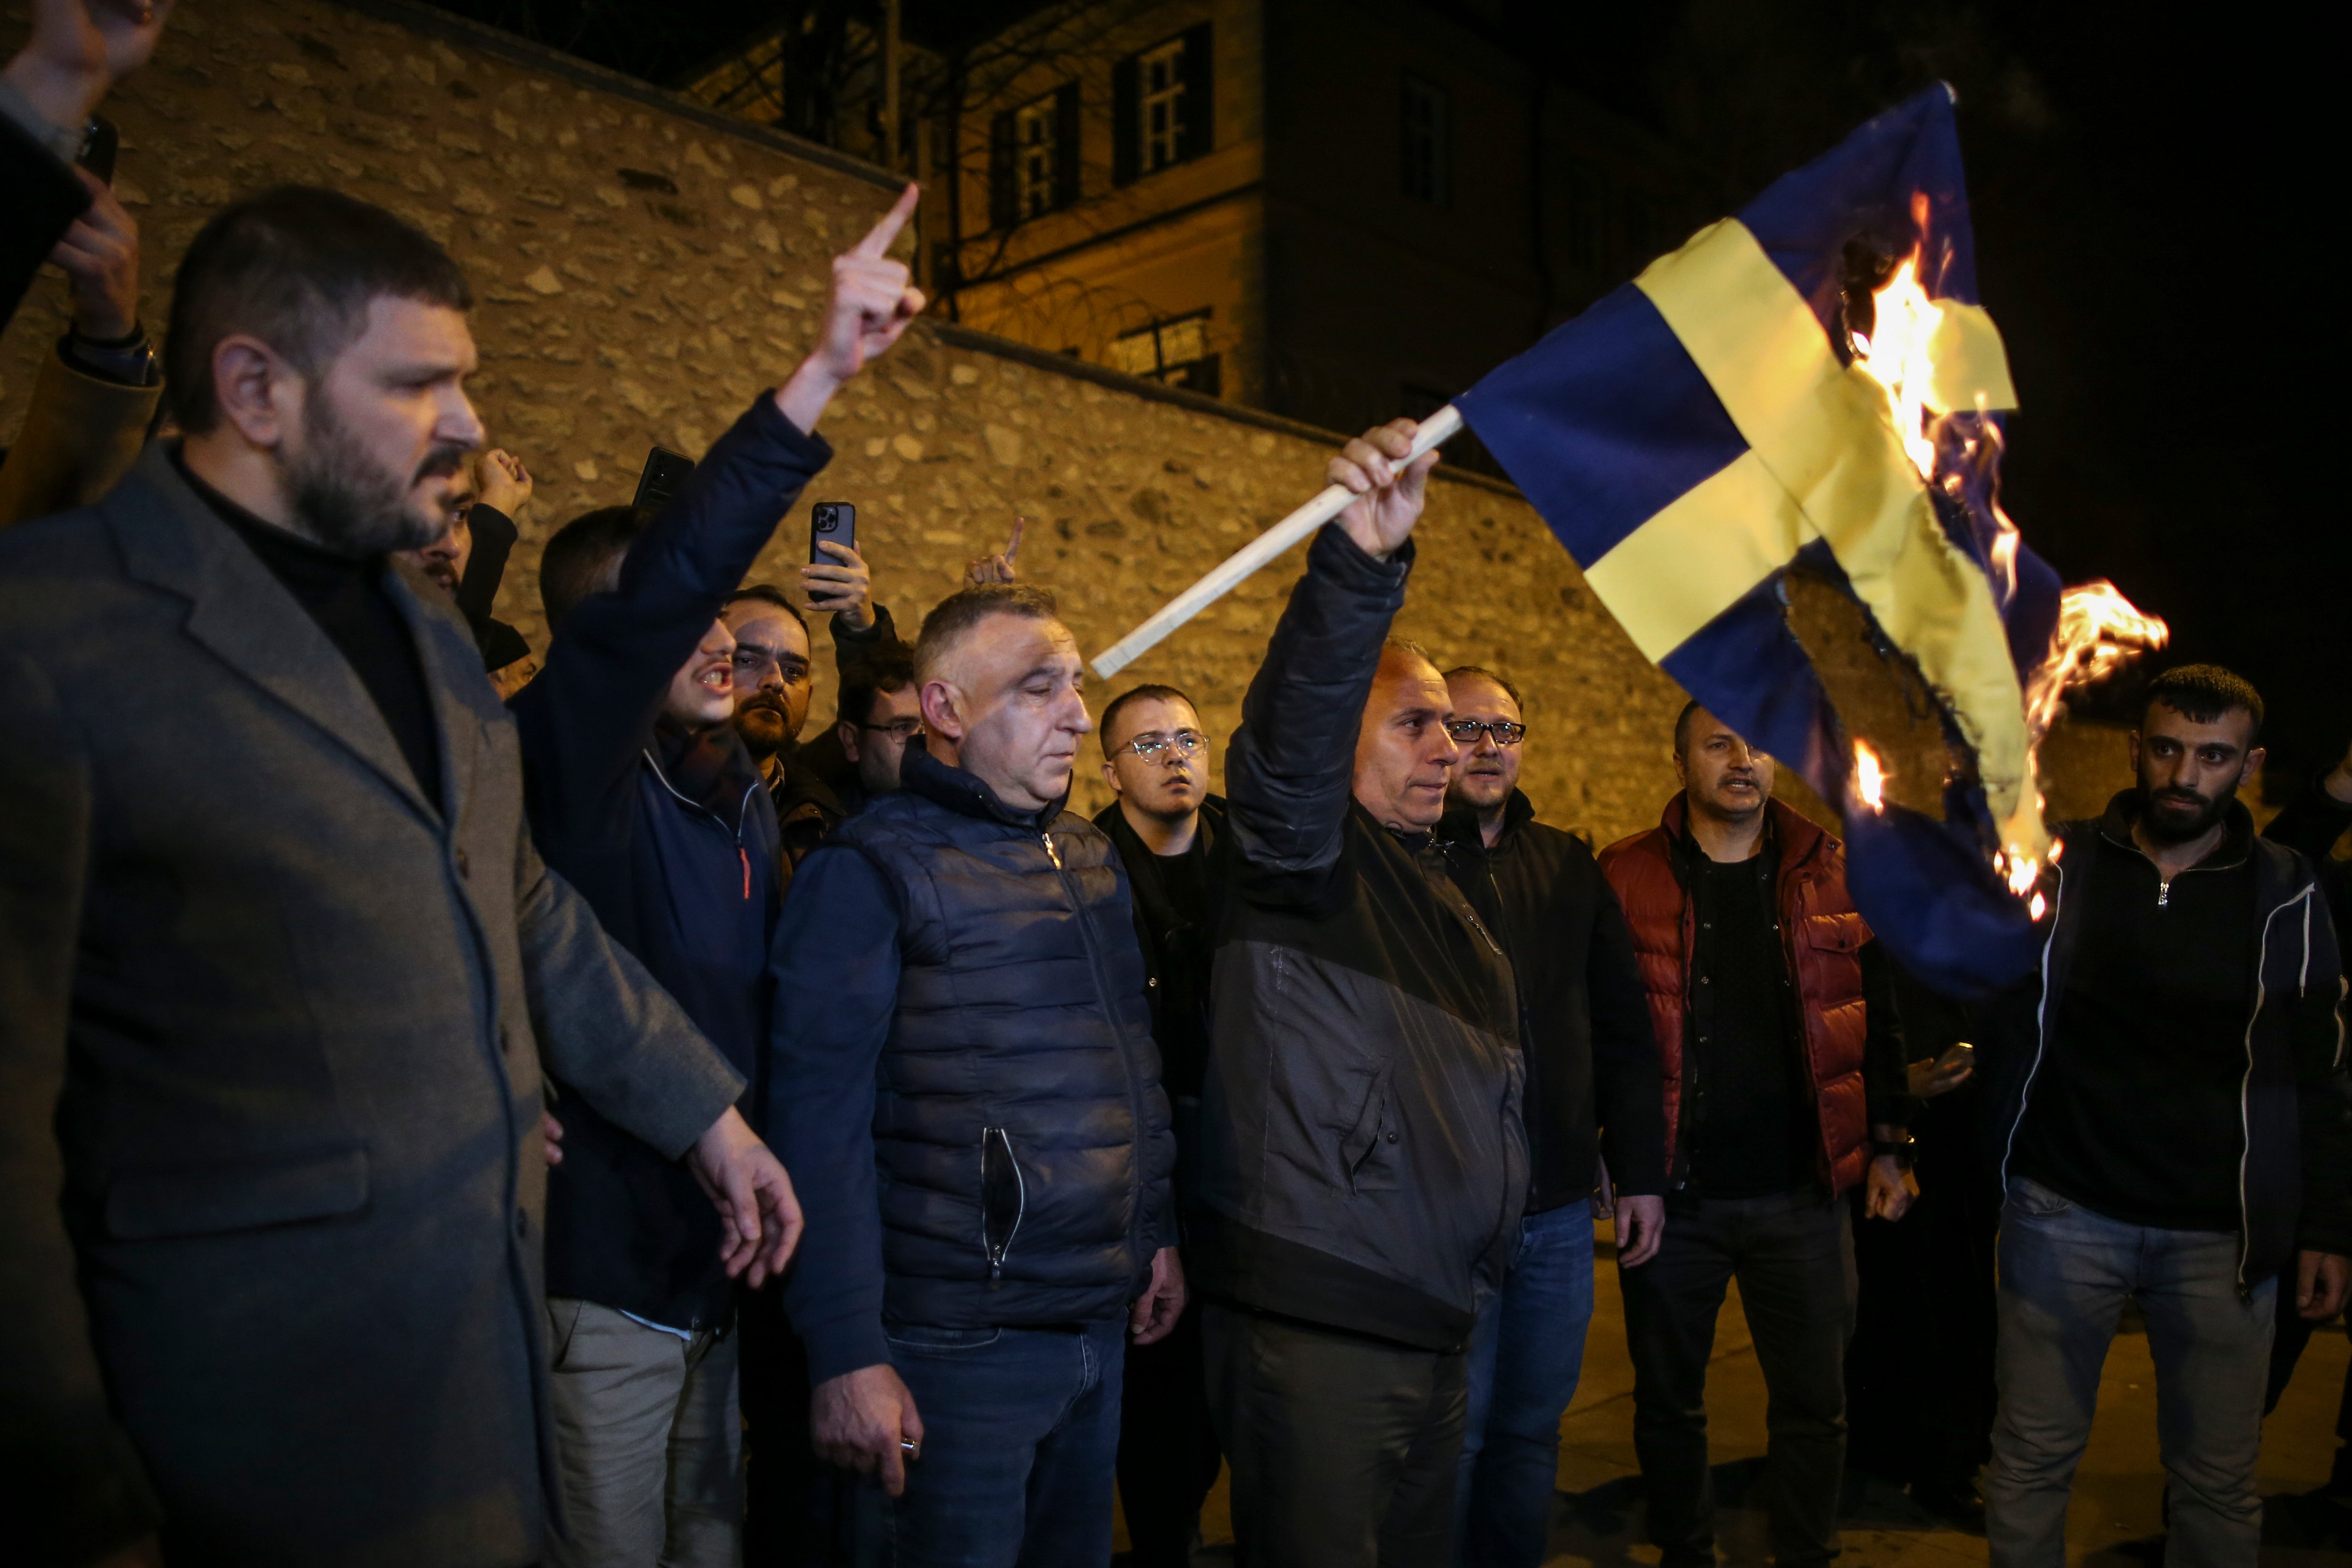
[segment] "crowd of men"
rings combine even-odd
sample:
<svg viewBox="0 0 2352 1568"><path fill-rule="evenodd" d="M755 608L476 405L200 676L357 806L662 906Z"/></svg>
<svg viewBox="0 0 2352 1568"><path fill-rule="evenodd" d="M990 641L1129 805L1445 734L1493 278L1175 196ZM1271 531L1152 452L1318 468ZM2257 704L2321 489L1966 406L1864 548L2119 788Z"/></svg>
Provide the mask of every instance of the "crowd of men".
<svg viewBox="0 0 2352 1568"><path fill-rule="evenodd" d="M0 74L0 310L11 314L44 258L68 273L76 312L0 482L21 521L0 535L0 1537L8 1561L47 1564L1106 1564L1119 1497L1136 1564L1183 1564L1223 1469L1240 1563L1273 1568L1538 1564L1548 1555L1563 1416L1578 1385L1601 1255L1618 1270L1649 1537L1672 1566L1717 1561L1705 1393L1718 1313L1736 1279L1769 1394L1770 1550L1787 1565L1833 1558L1852 1407L1921 1501L1985 1531L1995 1563L2056 1564L2108 1343L2136 1303L2154 1352L2173 1562L2252 1563L2261 1425L2312 1328L2343 1309L2352 1237L2335 841L2352 822L2352 759L2260 836L2236 794L2263 765L2262 698L2225 669L2186 665L2150 682L2126 784L2100 817L2059 827L2042 968L2012 994L1965 1007L1926 994L1882 952L1847 892L1841 842L1774 796L1775 763L1695 702L1659 738L1681 781L1654 827L1594 853L1517 787L1538 731L1508 672L1438 662L1396 637L1430 470L1402 420L1349 441L1328 469L1357 499L1314 542L1222 753L1187 692L1147 684L1091 705L1074 636L1007 546L901 639L856 550L828 543L789 585L746 579L829 456L823 415L924 307L890 248L916 193L839 258L819 341L657 507L592 510L551 532L538 571L551 638L538 654L490 612L532 480L472 409L468 280L436 243L383 210L322 188L280 187L219 210L178 258L161 363L137 321L135 225L74 159L78 126L152 45L169 5L37 0L33 43ZM1934 1357L1874 1352L1856 1310L1907 1268L1906 1300L1965 1324ZM837 720L814 736L813 614L828 617ZM1091 822L1065 809L1084 766L1116 796ZM1925 1253L1873 1265L1916 1205Z"/></svg>

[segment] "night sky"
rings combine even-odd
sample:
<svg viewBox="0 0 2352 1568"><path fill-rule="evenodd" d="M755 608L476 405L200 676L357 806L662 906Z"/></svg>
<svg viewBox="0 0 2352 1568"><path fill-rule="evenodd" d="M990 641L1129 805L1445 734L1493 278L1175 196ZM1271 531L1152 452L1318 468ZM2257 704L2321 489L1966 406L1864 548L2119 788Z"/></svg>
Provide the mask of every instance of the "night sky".
<svg viewBox="0 0 2352 1568"><path fill-rule="evenodd" d="M2331 250L2311 232L2329 222L2343 89L2331 52L2269 25L2180 26L2161 8L2084 5L1794 5L1760 0L1689 0L1664 8L1529 5L1582 89L1674 135L1715 172L1725 211L1874 111L1939 77L1954 84L1969 174L1981 294L2004 333L2022 407L2011 423L2005 502L2027 538L2070 582L2105 576L2174 628L2174 645L2147 668L2201 659L2227 664L2254 682L2269 704L2273 790L2290 788L2340 756L2352 726L2352 635L2341 609L2352 574L2340 489L2326 476L2342 441L2329 435L2322 356L2339 337ZM2118 718L2133 713L2127 689L2104 694Z"/></svg>
<svg viewBox="0 0 2352 1568"><path fill-rule="evenodd" d="M2339 608L2352 573L2337 487L2321 354L2341 336L2335 251L2321 237L2336 206L2343 88L2331 48L2281 24L2140 6L1706 0L1607 5L1564 0L1504 0L1522 58L1549 59L1563 80L1659 130L1688 151L1702 181L1694 217L1733 210L1779 173L1824 150L1862 120L1939 77L1954 84L1970 179L1982 296L2004 331L2023 408L2012 422L2006 502L2028 539L2070 582L2105 576L2174 627L2174 646L2149 667L2196 659L2224 662L2253 680L2269 700L2273 787L2291 786L2341 755L2352 721L2344 682L2352 637ZM745 0L677 0L658 8L608 0L454 0L453 6L585 54L646 70L706 58L770 6ZM979 25L1029 7L1003 0L909 0L909 26L931 31ZM2128 680L2104 705L2122 717L2132 712ZM1367 84L1385 112L1389 84Z"/></svg>

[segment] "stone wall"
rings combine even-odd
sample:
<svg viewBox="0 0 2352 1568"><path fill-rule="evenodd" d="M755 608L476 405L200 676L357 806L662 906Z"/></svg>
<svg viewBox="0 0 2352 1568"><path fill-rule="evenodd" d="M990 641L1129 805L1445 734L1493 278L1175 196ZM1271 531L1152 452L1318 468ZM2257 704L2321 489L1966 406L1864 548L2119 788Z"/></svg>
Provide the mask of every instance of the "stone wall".
<svg viewBox="0 0 2352 1568"><path fill-rule="evenodd" d="M651 443L697 452L802 355L824 303L828 259L890 204L889 177L433 14L291 0L211 0L176 14L154 63L105 108L123 131L117 188L143 229L147 320L163 319L173 259L209 212L236 194L292 179L330 184L400 211L447 245L474 278L482 371L472 385L494 441L521 454L539 481L499 610L544 647L534 578L539 548L552 527L588 508L627 500ZM1321 484L1328 437L921 324L835 406L822 427L839 455L808 499L854 500L878 594L909 630L973 557L999 548L1015 514L1031 520L1023 574L1056 590L1085 649L1095 652ZM1547 816L1605 841L1650 823L1673 784L1665 751L1680 692L1637 654L1526 503L1502 486L1461 479L1435 485L1402 631L1446 661L1486 663L1514 677L1528 693L1527 787ZM1167 681L1193 692L1213 733L1226 735L1303 552L1295 552L1122 675L1097 700L1139 681ZM59 286L44 283L0 342L0 429L16 426L37 360L62 329ZM806 504L784 521L760 575L784 582L806 549ZM19 4L0 28L0 47L14 48L28 16ZM1108 797L1089 766L1075 803L1088 810Z"/></svg>

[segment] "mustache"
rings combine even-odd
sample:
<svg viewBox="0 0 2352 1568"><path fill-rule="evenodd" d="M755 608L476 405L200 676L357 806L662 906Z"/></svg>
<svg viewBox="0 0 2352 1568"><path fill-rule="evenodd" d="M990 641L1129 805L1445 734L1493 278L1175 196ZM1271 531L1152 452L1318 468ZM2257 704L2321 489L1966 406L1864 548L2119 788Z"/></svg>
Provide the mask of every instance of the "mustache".
<svg viewBox="0 0 2352 1568"><path fill-rule="evenodd" d="M788 711L782 699L762 692L754 691L739 699L739 709L759 708L772 711L782 716L788 716Z"/></svg>
<svg viewBox="0 0 2352 1568"><path fill-rule="evenodd" d="M420 483L426 479L451 477L464 468L471 448L450 443L438 443L430 448L419 464L412 483ZM472 497L461 498L459 504L469 502Z"/></svg>

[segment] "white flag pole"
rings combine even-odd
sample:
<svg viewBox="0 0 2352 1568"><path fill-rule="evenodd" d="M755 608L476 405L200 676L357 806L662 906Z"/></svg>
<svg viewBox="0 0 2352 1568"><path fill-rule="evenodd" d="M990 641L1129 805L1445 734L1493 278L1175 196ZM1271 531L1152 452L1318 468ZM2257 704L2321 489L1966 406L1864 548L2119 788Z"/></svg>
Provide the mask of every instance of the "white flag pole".
<svg viewBox="0 0 2352 1568"><path fill-rule="evenodd" d="M1111 678L1228 592L1338 515L1357 497L1345 487L1335 483L1246 544L1092 660L1092 668L1100 679ZM1420 422L1407 458L1397 464L1400 468L1458 433L1464 427L1461 415L1450 403Z"/></svg>

